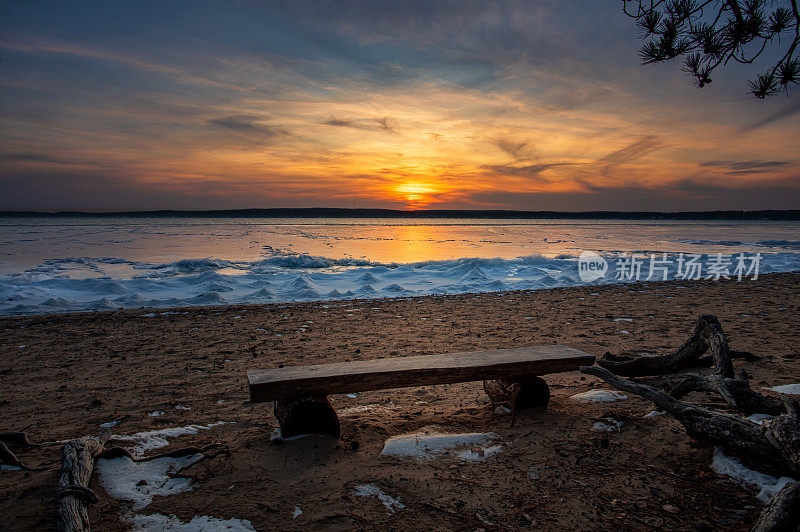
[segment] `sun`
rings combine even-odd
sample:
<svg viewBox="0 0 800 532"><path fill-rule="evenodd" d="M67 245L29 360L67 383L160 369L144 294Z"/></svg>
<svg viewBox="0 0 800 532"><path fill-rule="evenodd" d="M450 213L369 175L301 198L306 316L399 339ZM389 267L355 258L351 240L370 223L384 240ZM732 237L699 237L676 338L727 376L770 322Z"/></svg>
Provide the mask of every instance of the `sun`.
<svg viewBox="0 0 800 532"><path fill-rule="evenodd" d="M403 198L403 200L411 206L421 206L430 203L431 199L429 196L438 192L438 189L432 185L426 183L414 182L407 182L398 185L394 188L394 192Z"/></svg>

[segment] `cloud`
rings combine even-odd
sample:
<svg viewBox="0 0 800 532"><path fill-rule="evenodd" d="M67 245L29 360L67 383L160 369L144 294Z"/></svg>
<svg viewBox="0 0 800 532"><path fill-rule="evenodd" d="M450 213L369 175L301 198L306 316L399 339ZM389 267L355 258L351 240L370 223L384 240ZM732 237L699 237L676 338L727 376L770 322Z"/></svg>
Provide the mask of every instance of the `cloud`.
<svg viewBox="0 0 800 532"><path fill-rule="evenodd" d="M396 128L393 124L392 118L384 117L376 118L374 119L379 125L380 128L386 131L391 132L396 132Z"/></svg>
<svg viewBox="0 0 800 532"><path fill-rule="evenodd" d="M24 166L30 166L25 163L41 163L45 165L86 167L91 167L108 170L117 168L115 165L109 162L96 159L63 157L44 153L22 152L0 154L0 163L8 163L9 168Z"/></svg>
<svg viewBox="0 0 800 532"><path fill-rule="evenodd" d="M271 126L262 124L257 121L262 117L256 115L234 115L208 120L209 125L234 131L239 133L250 134L256 134L263 137L274 137L287 134L285 130Z"/></svg>
<svg viewBox="0 0 800 532"><path fill-rule="evenodd" d="M654 135L646 135L639 140L625 147L612 152L597 161L603 163L608 163L613 165L626 163L641 157L642 157L665 146L659 137Z"/></svg>
<svg viewBox="0 0 800 532"><path fill-rule="evenodd" d="M528 145L527 141L520 142L507 139L497 139L489 141L516 160L522 158L523 152Z"/></svg>
<svg viewBox="0 0 800 532"><path fill-rule="evenodd" d="M337 127L346 127L360 129L365 129L365 126L353 120L343 119L337 118L333 115L331 115L329 120L325 121L324 124Z"/></svg>
<svg viewBox="0 0 800 532"><path fill-rule="evenodd" d="M332 114L329 119L323 123L330 126L367 130L374 129L379 129L388 132L396 133L397 131L394 120L388 117L378 117L373 119L359 118L350 119L338 118ZM373 125L373 121L377 126Z"/></svg>
<svg viewBox="0 0 800 532"><path fill-rule="evenodd" d="M762 208L794 209L800 200L800 187L797 176L781 179L774 179L756 184L746 183L727 183L721 184L712 182L699 176L689 176L671 185L671 189L677 193L682 192L695 199L719 201L722 208L764 209ZM739 207L737 203L744 206Z"/></svg>
<svg viewBox="0 0 800 532"><path fill-rule="evenodd" d="M548 181L541 174L547 170L558 167L574 165L578 163L559 162L555 163L545 163L521 166L507 165L487 165L482 168L493 173L505 176L509 176L531 178L536 178L543 181Z"/></svg>
<svg viewBox="0 0 800 532"><path fill-rule="evenodd" d="M38 162L62 165L71 165L76 164L75 162L70 160L51 156L45 154L29 153L12 153L8 154L0 154L0 161L25 162Z"/></svg>
<svg viewBox="0 0 800 532"><path fill-rule="evenodd" d="M468 199L472 204L486 208L502 208L526 210L563 211L585 211L608 210L627 211L634 210L672 212L694 210L698 211L721 210L794 209L800 201L800 186L792 184L789 180L772 182L756 186L748 185L737 187L708 184L693 178L687 178L676 186L650 187L634 185L599 187L584 191L552 192L524 192L496 191L476 192L469 195Z"/></svg>
<svg viewBox="0 0 800 532"><path fill-rule="evenodd" d="M716 161L708 161L699 163L699 166L713 168L725 171L731 174L745 174L760 173L793 165L794 163L789 161L769 160L728 161L722 160Z"/></svg>
<svg viewBox="0 0 800 532"><path fill-rule="evenodd" d="M747 132L759 129L772 123L786 119L800 112L800 100L796 99L780 110L775 112L752 124L741 129L742 132Z"/></svg>

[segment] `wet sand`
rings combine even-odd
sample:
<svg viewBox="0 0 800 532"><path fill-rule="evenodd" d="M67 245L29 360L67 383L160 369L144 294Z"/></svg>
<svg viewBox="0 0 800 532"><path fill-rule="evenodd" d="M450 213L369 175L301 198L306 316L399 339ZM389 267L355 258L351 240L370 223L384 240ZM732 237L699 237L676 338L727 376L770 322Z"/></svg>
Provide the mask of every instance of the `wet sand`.
<svg viewBox="0 0 800 532"><path fill-rule="evenodd" d="M246 369L546 344L564 344L592 353L663 353L679 346L692 332L697 315L710 313L718 315L732 348L762 355L761 361L735 363L751 375L753 388L800 382L800 273L763 275L757 282L675 282L380 300L161 310L149 309L0 319L1 430L26 431L33 442L97 434L100 424L124 418L113 430L120 434L220 421L232 422L172 440L168 449L214 442L226 443L232 454L204 461L187 470L193 490L155 499L137 514L171 514L185 522L198 515L249 520L256 529L474 529L479 528L614 529L749 529L761 506L753 493L710 470L713 448L689 438L679 424L667 416L643 418L653 407L638 397L612 403L581 404L568 397L603 385L576 372L547 376L553 398L547 411L521 412L513 429L508 414L496 411L483 392L480 382L368 392L354 398L338 395L330 398L341 414L342 438L311 437L279 444L269 442L277 423L268 404L248 404ZM0 513L8 530L54 529L53 497L60 459L57 447L19 451L19 458L46 471L0 471ZM503 450L483 461L466 462L447 455L421 461L380 455L386 438L432 426L447 432L494 432ZM94 477L91 485L100 500L89 512L95 530L124 530L130 527L119 519L130 510L127 502L111 499ZM371 482L406 506L391 514L375 497L357 497L354 488ZM609 416L624 423L617 432L595 432L591 426ZM722 407L719 398L694 393L689 399Z"/></svg>

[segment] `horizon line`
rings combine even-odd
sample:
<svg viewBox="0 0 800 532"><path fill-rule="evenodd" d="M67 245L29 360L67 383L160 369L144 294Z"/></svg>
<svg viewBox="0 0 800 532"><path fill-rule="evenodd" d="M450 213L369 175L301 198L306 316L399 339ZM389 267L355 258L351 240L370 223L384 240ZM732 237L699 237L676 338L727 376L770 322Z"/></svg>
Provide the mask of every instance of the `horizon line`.
<svg viewBox="0 0 800 532"><path fill-rule="evenodd" d="M606 210L584 211L556 211L538 210L534 211L503 209L425 209L413 210L372 208L300 207L302 208L265 208L189 210L173 209L117 211L42 210L0 210L0 216L9 217L30 216L34 217L67 216L105 217L120 216L142 217L157 216L186 217L230 217L246 215L255 215L268 218L301 218L305 217L328 218L346 217L361 218L480 218L491 219L514 218L518 219L533 218L568 218L645 219L649 218L700 219L757 219L780 220L800 220L800 209L718 210L694 211L622 211Z"/></svg>

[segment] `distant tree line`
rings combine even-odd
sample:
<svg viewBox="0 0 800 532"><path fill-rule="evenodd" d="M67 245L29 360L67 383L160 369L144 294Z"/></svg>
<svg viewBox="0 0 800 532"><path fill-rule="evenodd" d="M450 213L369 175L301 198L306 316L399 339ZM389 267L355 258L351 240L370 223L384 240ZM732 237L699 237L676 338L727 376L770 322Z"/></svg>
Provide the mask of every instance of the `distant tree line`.
<svg viewBox="0 0 800 532"><path fill-rule="evenodd" d="M448 209L430 210L356 209L334 208L271 208L267 209L245 209L189 211L167 210L151 211L107 212L88 212L68 211L52 212L30 211L0 211L0 217L135 217L186 218L194 217L215 218L409 218L429 219L442 218L489 219L614 219L637 220L800 220L800 210L764 210L748 211L736 210L665 212L643 211L633 212L611 211L590 211L576 212L554 211L486 210L452 210Z"/></svg>

